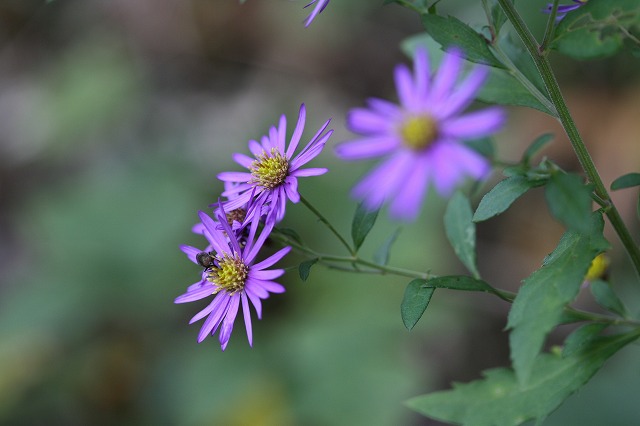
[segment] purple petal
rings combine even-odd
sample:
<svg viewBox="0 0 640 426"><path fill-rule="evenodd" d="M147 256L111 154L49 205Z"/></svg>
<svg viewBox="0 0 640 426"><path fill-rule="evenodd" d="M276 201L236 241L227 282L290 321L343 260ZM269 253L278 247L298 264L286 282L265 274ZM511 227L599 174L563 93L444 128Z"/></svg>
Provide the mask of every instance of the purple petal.
<svg viewBox="0 0 640 426"><path fill-rule="evenodd" d="M460 72L463 60L459 55L461 55L460 50L451 50L446 53L438 71L434 79L433 86L430 93L430 103L439 103L441 102L450 96L450 92L456 81Z"/></svg>
<svg viewBox="0 0 640 426"><path fill-rule="evenodd" d="M432 176L436 189L440 195L448 197L458 185L467 175L477 179L482 177L488 172L489 168L487 160L480 155L463 145L456 143L440 143L432 149L431 163L434 169Z"/></svg>
<svg viewBox="0 0 640 426"><path fill-rule="evenodd" d="M269 297L269 294L267 290L259 286L259 284L248 281L245 285L245 290L253 301L253 296L258 299L265 299Z"/></svg>
<svg viewBox="0 0 640 426"><path fill-rule="evenodd" d="M424 48L420 47L415 51L414 60L414 68L415 88L414 97L418 100L422 100L426 98L429 90L430 74L429 58L427 52Z"/></svg>
<svg viewBox="0 0 640 426"><path fill-rule="evenodd" d="M254 156L254 157L258 157L263 154L265 150L263 146L261 144L254 140L250 140L248 143L248 147L250 151Z"/></svg>
<svg viewBox="0 0 640 426"><path fill-rule="evenodd" d="M238 164L246 168L250 168L248 167L256 160L244 154L239 153L235 153L231 156Z"/></svg>
<svg viewBox="0 0 640 426"><path fill-rule="evenodd" d="M291 247L285 247L266 259L252 266L252 271L259 271L266 268L270 267L276 263L291 251Z"/></svg>
<svg viewBox="0 0 640 426"><path fill-rule="evenodd" d="M371 158L388 154L389 153L397 148L399 144L398 138L384 135L381 136L373 137L368 137L351 141L344 142L338 145L334 149L339 158L350 161Z"/></svg>
<svg viewBox="0 0 640 426"><path fill-rule="evenodd" d="M178 297L174 301L174 303L178 304L182 303L186 303L202 299L211 295L212 295L216 288L213 284L209 283L209 285L205 285L199 288L196 288L191 291L184 294Z"/></svg>
<svg viewBox="0 0 640 426"><path fill-rule="evenodd" d="M251 317L248 303L246 294L243 292L241 295L242 308L247 336L250 345L252 348L252 328Z"/></svg>
<svg viewBox="0 0 640 426"><path fill-rule="evenodd" d="M286 140L285 142L286 132L286 115L281 115L277 132L277 137L275 141L278 151L284 155L286 147L285 148Z"/></svg>
<svg viewBox="0 0 640 426"><path fill-rule="evenodd" d="M199 332L197 341L200 343L210 334L212 330L217 328L228 309L231 298L226 292L220 292L215 298L221 298L220 304L216 305L209 316L205 321L202 327Z"/></svg>
<svg viewBox="0 0 640 426"><path fill-rule="evenodd" d="M289 145L286 152L286 158L291 158L296 149L298 145L303 132L306 118L306 108L303 103L300 108L298 120L294 131Z"/></svg>
<svg viewBox="0 0 640 426"><path fill-rule="evenodd" d="M262 312L262 307L261 300L256 294L251 291L247 291L247 287L245 287L245 291L244 293L249 299L253 305L256 311L257 318L261 320ZM266 298L267 296L268 298L268 292L267 294ZM265 291L266 293L266 290L262 290Z"/></svg>
<svg viewBox="0 0 640 426"><path fill-rule="evenodd" d="M404 220L414 220L419 212L426 190L429 180L429 175L431 171L428 162L423 158L415 162L414 166L407 177L406 184L402 186L390 205L390 216Z"/></svg>
<svg viewBox="0 0 640 426"><path fill-rule="evenodd" d="M225 237L220 230L217 229L217 224L204 212L200 211L199 214L200 218L206 229L210 235L211 239L211 243L213 246L215 251L220 254L230 252L229 246Z"/></svg>
<svg viewBox="0 0 640 426"><path fill-rule="evenodd" d="M493 107L477 111L472 112L465 115L452 118L441 123L440 130L443 135L458 139L468 139L477 138L490 135L499 130L503 125L505 121L505 116L504 111L499 107Z"/></svg>
<svg viewBox="0 0 640 426"><path fill-rule="evenodd" d="M325 174L329 170L326 168L308 168L304 169L300 169L290 172L290 176L295 177L304 177L317 176Z"/></svg>
<svg viewBox="0 0 640 426"><path fill-rule="evenodd" d="M210 284L210 282L208 282L204 276L204 272L203 274L203 278L199 281L188 286L186 292L187 293L194 291L196 289L208 284Z"/></svg>
<svg viewBox="0 0 640 426"><path fill-rule="evenodd" d="M396 65L394 73L396 88L401 105L411 110L415 109L416 105L414 98L415 89L413 83L411 74L408 68L403 64L401 64L397 66Z"/></svg>
<svg viewBox="0 0 640 426"><path fill-rule="evenodd" d="M275 270L261 270L251 271L248 276L260 280L271 280L279 277L283 275L285 271L282 269Z"/></svg>
<svg viewBox="0 0 640 426"><path fill-rule="evenodd" d="M202 250L195 248L191 246L183 245L181 245L180 248L188 257L192 262L197 264L196 255L202 251Z"/></svg>
<svg viewBox="0 0 640 426"><path fill-rule="evenodd" d="M442 107L433 111L434 115L441 120L457 114L466 108L474 99L476 94L488 76L488 69L483 66L476 66L462 84L460 84L447 100L444 102Z"/></svg>
<svg viewBox="0 0 640 426"><path fill-rule="evenodd" d="M285 292L285 287L280 284L273 281L261 280L249 277L246 282L252 282L252 284L260 287L266 290L270 293L281 293Z"/></svg>
<svg viewBox="0 0 640 426"><path fill-rule="evenodd" d="M294 177L290 176L286 178L283 186L288 199L297 204L300 200L300 196L298 192L298 180Z"/></svg>
<svg viewBox="0 0 640 426"><path fill-rule="evenodd" d="M193 317L189 322L190 325L198 321L208 315L214 310L218 308L226 299L225 297L215 297L209 305Z"/></svg>
<svg viewBox="0 0 640 426"><path fill-rule="evenodd" d="M243 172L222 172L217 175L217 178L222 181L245 183L250 181L252 176L251 173Z"/></svg>
<svg viewBox="0 0 640 426"><path fill-rule="evenodd" d="M395 119L403 114L403 109L389 101L377 98L368 98L367 102L370 108L374 111L390 119Z"/></svg>
<svg viewBox="0 0 640 426"><path fill-rule="evenodd" d="M222 350L225 350L230 338L235 320L238 310L240 299L239 293L234 295L232 297L231 295L228 309L221 326L220 331L219 341L221 345Z"/></svg>
<svg viewBox="0 0 640 426"><path fill-rule="evenodd" d="M367 207L372 209L380 206L385 199L395 192L399 185L403 182L412 158L412 153L406 150L402 150L397 152L375 169L360 182L356 185L352 191L353 195L357 198L364 198Z"/></svg>
<svg viewBox="0 0 640 426"><path fill-rule="evenodd" d="M389 119L387 116L381 115L377 112L363 108L355 108L350 110L347 116L347 128L353 132L367 135L387 132L389 129Z"/></svg>

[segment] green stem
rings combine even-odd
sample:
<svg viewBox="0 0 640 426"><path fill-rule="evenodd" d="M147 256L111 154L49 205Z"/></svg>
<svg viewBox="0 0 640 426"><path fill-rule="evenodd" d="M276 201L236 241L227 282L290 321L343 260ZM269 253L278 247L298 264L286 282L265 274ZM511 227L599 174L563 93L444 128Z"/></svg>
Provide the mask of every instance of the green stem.
<svg viewBox="0 0 640 426"><path fill-rule="evenodd" d="M300 196L301 202L323 223L336 237L352 256L355 256L356 252L335 228L331 224L316 208L307 201L304 197Z"/></svg>
<svg viewBox="0 0 640 426"><path fill-rule="evenodd" d="M551 100L558 114L558 118L564 128L579 161L589 180L594 186L594 193L610 207L605 213L624 246L630 258L639 277L640 277L640 250L633 240L626 226L622 220L606 189L591 157L583 142L562 95L548 59L545 52L540 50L534 37L512 3L508 0L497 0L534 61L548 91Z"/></svg>
<svg viewBox="0 0 640 426"><path fill-rule="evenodd" d="M556 19L558 7L559 0L554 0L552 7L551 13L550 13L542 43L539 50L540 51L544 52L549 42L552 38L556 25Z"/></svg>

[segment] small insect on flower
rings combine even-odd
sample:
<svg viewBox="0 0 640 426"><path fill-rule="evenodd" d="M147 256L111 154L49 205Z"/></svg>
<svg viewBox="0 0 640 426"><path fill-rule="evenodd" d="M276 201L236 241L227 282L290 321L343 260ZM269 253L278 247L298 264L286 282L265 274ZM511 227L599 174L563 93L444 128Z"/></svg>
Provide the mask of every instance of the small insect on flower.
<svg viewBox="0 0 640 426"><path fill-rule="evenodd" d="M215 266L215 258L213 253L204 251L197 254L196 255L196 260L198 264L198 265L202 266L205 270L208 270Z"/></svg>

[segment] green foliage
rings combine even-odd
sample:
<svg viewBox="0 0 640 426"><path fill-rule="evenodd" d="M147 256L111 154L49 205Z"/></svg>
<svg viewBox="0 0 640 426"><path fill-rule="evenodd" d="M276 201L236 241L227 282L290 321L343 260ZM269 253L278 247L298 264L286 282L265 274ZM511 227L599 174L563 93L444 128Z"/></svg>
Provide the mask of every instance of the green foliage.
<svg viewBox="0 0 640 426"><path fill-rule="evenodd" d="M455 47L462 49L467 60L474 62L499 67L504 66L494 56L488 47L487 40L473 29L456 18L451 16L445 18L441 16L433 14L423 14L422 19L423 25L426 31L446 50Z"/></svg>
<svg viewBox="0 0 640 426"><path fill-rule="evenodd" d="M523 176L518 175L514 175L500 182L482 198L480 203L473 217L473 222L480 222L493 217L507 210L513 202L525 193L530 189L540 185L539 182L530 180Z"/></svg>
<svg viewBox="0 0 640 426"><path fill-rule="evenodd" d="M545 260L542 267L524 280L524 284L519 291L509 314L508 327L511 331L510 338L511 357L516 374L521 384L527 384L534 369L536 355L540 352L546 336L554 327L562 321L564 308L576 297L585 275L594 257L608 248L608 243L602 235L604 223L600 213L596 212L592 214L590 233L577 233L573 231L567 231L556 248Z"/></svg>
<svg viewBox="0 0 640 426"><path fill-rule="evenodd" d="M455 253L460 260L475 277L479 277L479 273L476 265L475 238L475 225L472 220L473 213L468 199L460 192L456 192L448 203L444 218L445 229L447 237L454 250Z"/></svg>
<svg viewBox="0 0 640 426"><path fill-rule="evenodd" d="M300 263L298 269L300 278L304 281L308 279L310 272L311 267L320 260L318 258L314 258Z"/></svg>
<svg viewBox="0 0 640 426"><path fill-rule="evenodd" d="M299 244L303 244L302 240L298 233L294 230L290 228L274 228L274 231L281 234L295 242Z"/></svg>
<svg viewBox="0 0 640 426"><path fill-rule="evenodd" d="M609 0L605 1L590 1L580 8L568 14L558 25L551 46L563 53L577 59L591 59L604 57L612 55L621 50L626 39L630 40L637 45L640 32L640 3L636 0Z"/></svg>
<svg viewBox="0 0 640 426"><path fill-rule="evenodd" d="M356 251L360 248L368 234L374 225L378 215L379 209L372 211L368 210L361 202L357 207L353 219L351 233L355 249Z"/></svg>
<svg viewBox="0 0 640 426"><path fill-rule="evenodd" d="M562 356L566 358L582 351L596 339L604 329L608 327L608 324L602 323L590 323L582 326L577 329L567 337L563 345Z"/></svg>
<svg viewBox="0 0 640 426"><path fill-rule="evenodd" d="M550 179L546 187L545 196L552 215L561 222L569 229L578 232L585 233L589 232L591 221L592 204L591 193L591 187L584 184L582 178L577 175L558 172L552 174Z"/></svg>
<svg viewBox="0 0 640 426"><path fill-rule="evenodd" d="M616 190L628 188L638 186L640 186L640 173L629 173L621 176L612 182L611 187L612 190Z"/></svg>
<svg viewBox="0 0 640 426"><path fill-rule="evenodd" d="M513 371L504 367L485 371L483 379L466 384L454 384L453 389L414 398L406 402L409 407L429 417L466 426L505 426L518 425L535 418L538 425L570 395L577 390L595 374L609 357L629 343L637 339L639 335L638 330L630 333L588 339L569 356L563 358L557 355L545 354L538 355L534 360L534 366L536 373L526 385L520 385Z"/></svg>
<svg viewBox="0 0 640 426"><path fill-rule="evenodd" d="M422 279L413 279L408 285L405 291L401 305L401 315L403 323L408 330L412 329L422 316L428 306L428 305L436 288L425 286L426 280Z"/></svg>
<svg viewBox="0 0 640 426"><path fill-rule="evenodd" d="M545 133L536 138L525 151L522 157L521 162L526 165L529 165L533 157L539 153L544 147L552 141L554 137L553 134Z"/></svg>
<svg viewBox="0 0 640 426"><path fill-rule="evenodd" d="M595 280L590 283L591 292L598 304L604 308L623 317L628 318L629 316L627 309L615 293L609 283L601 280Z"/></svg>
<svg viewBox="0 0 640 426"><path fill-rule="evenodd" d="M381 265L385 265L388 263L390 255L390 250L392 246L396 240L400 232L400 228L397 228L384 242L373 255L373 261Z"/></svg>

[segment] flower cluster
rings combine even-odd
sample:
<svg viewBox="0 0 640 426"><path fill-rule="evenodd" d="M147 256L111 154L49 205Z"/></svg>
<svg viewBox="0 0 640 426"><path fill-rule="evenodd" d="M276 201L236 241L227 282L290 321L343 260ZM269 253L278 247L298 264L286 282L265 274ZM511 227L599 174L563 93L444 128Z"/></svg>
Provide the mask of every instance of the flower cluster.
<svg viewBox="0 0 640 426"><path fill-rule="evenodd" d="M302 136L306 117L306 110L304 104L300 108L298 120L290 141L286 144L286 116L281 116L278 126L271 127L267 135L258 142L254 140L249 141L249 149L254 158L238 153L233 156L236 162L247 168L248 172L225 172L218 176L224 183L225 190L222 194L227 200L218 202L213 218L200 211L201 222L193 227L193 231L206 237L209 245L203 250L188 246L180 246L190 260L203 268L201 279L188 287L186 292L175 299L175 303L185 303L213 297L211 303L191 319L190 324L207 317L198 336L198 343L220 330L219 340L223 351L227 345L241 304L249 343L252 344L252 329L249 302L253 305L258 317L262 316L261 301L271 294L284 292L284 287L273 281L284 273L283 269L266 270L290 252L291 247L285 247L266 259L256 263L257 255L276 224L284 217L287 199L295 203L300 200L297 178L327 173L327 168L302 168L322 151L333 130L326 131L329 121L325 123L300 152L294 156Z"/></svg>
<svg viewBox="0 0 640 426"><path fill-rule="evenodd" d="M349 129L362 136L354 140L345 142L336 147L336 154L343 160L358 160L379 157L386 157L382 164L357 184L352 192L355 197L363 200L368 209L376 209L389 199L391 217L409 220L416 218L429 183L433 184L439 194L447 197L466 175L479 180L489 172L489 164L486 159L461 142L465 139L472 139L491 135L502 127L505 117L502 109L494 107L462 114L463 110L470 105L487 76L487 68L479 66L473 69L462 83L456 85L464 60L460 51L452 50L446 54L438 72L432 77L426 51L418 49L415 54L414 75L404 64L395 68L395 79L400 105L376 98L368 99L368 108L356 108L350 111L347 121Z"/></svg>

